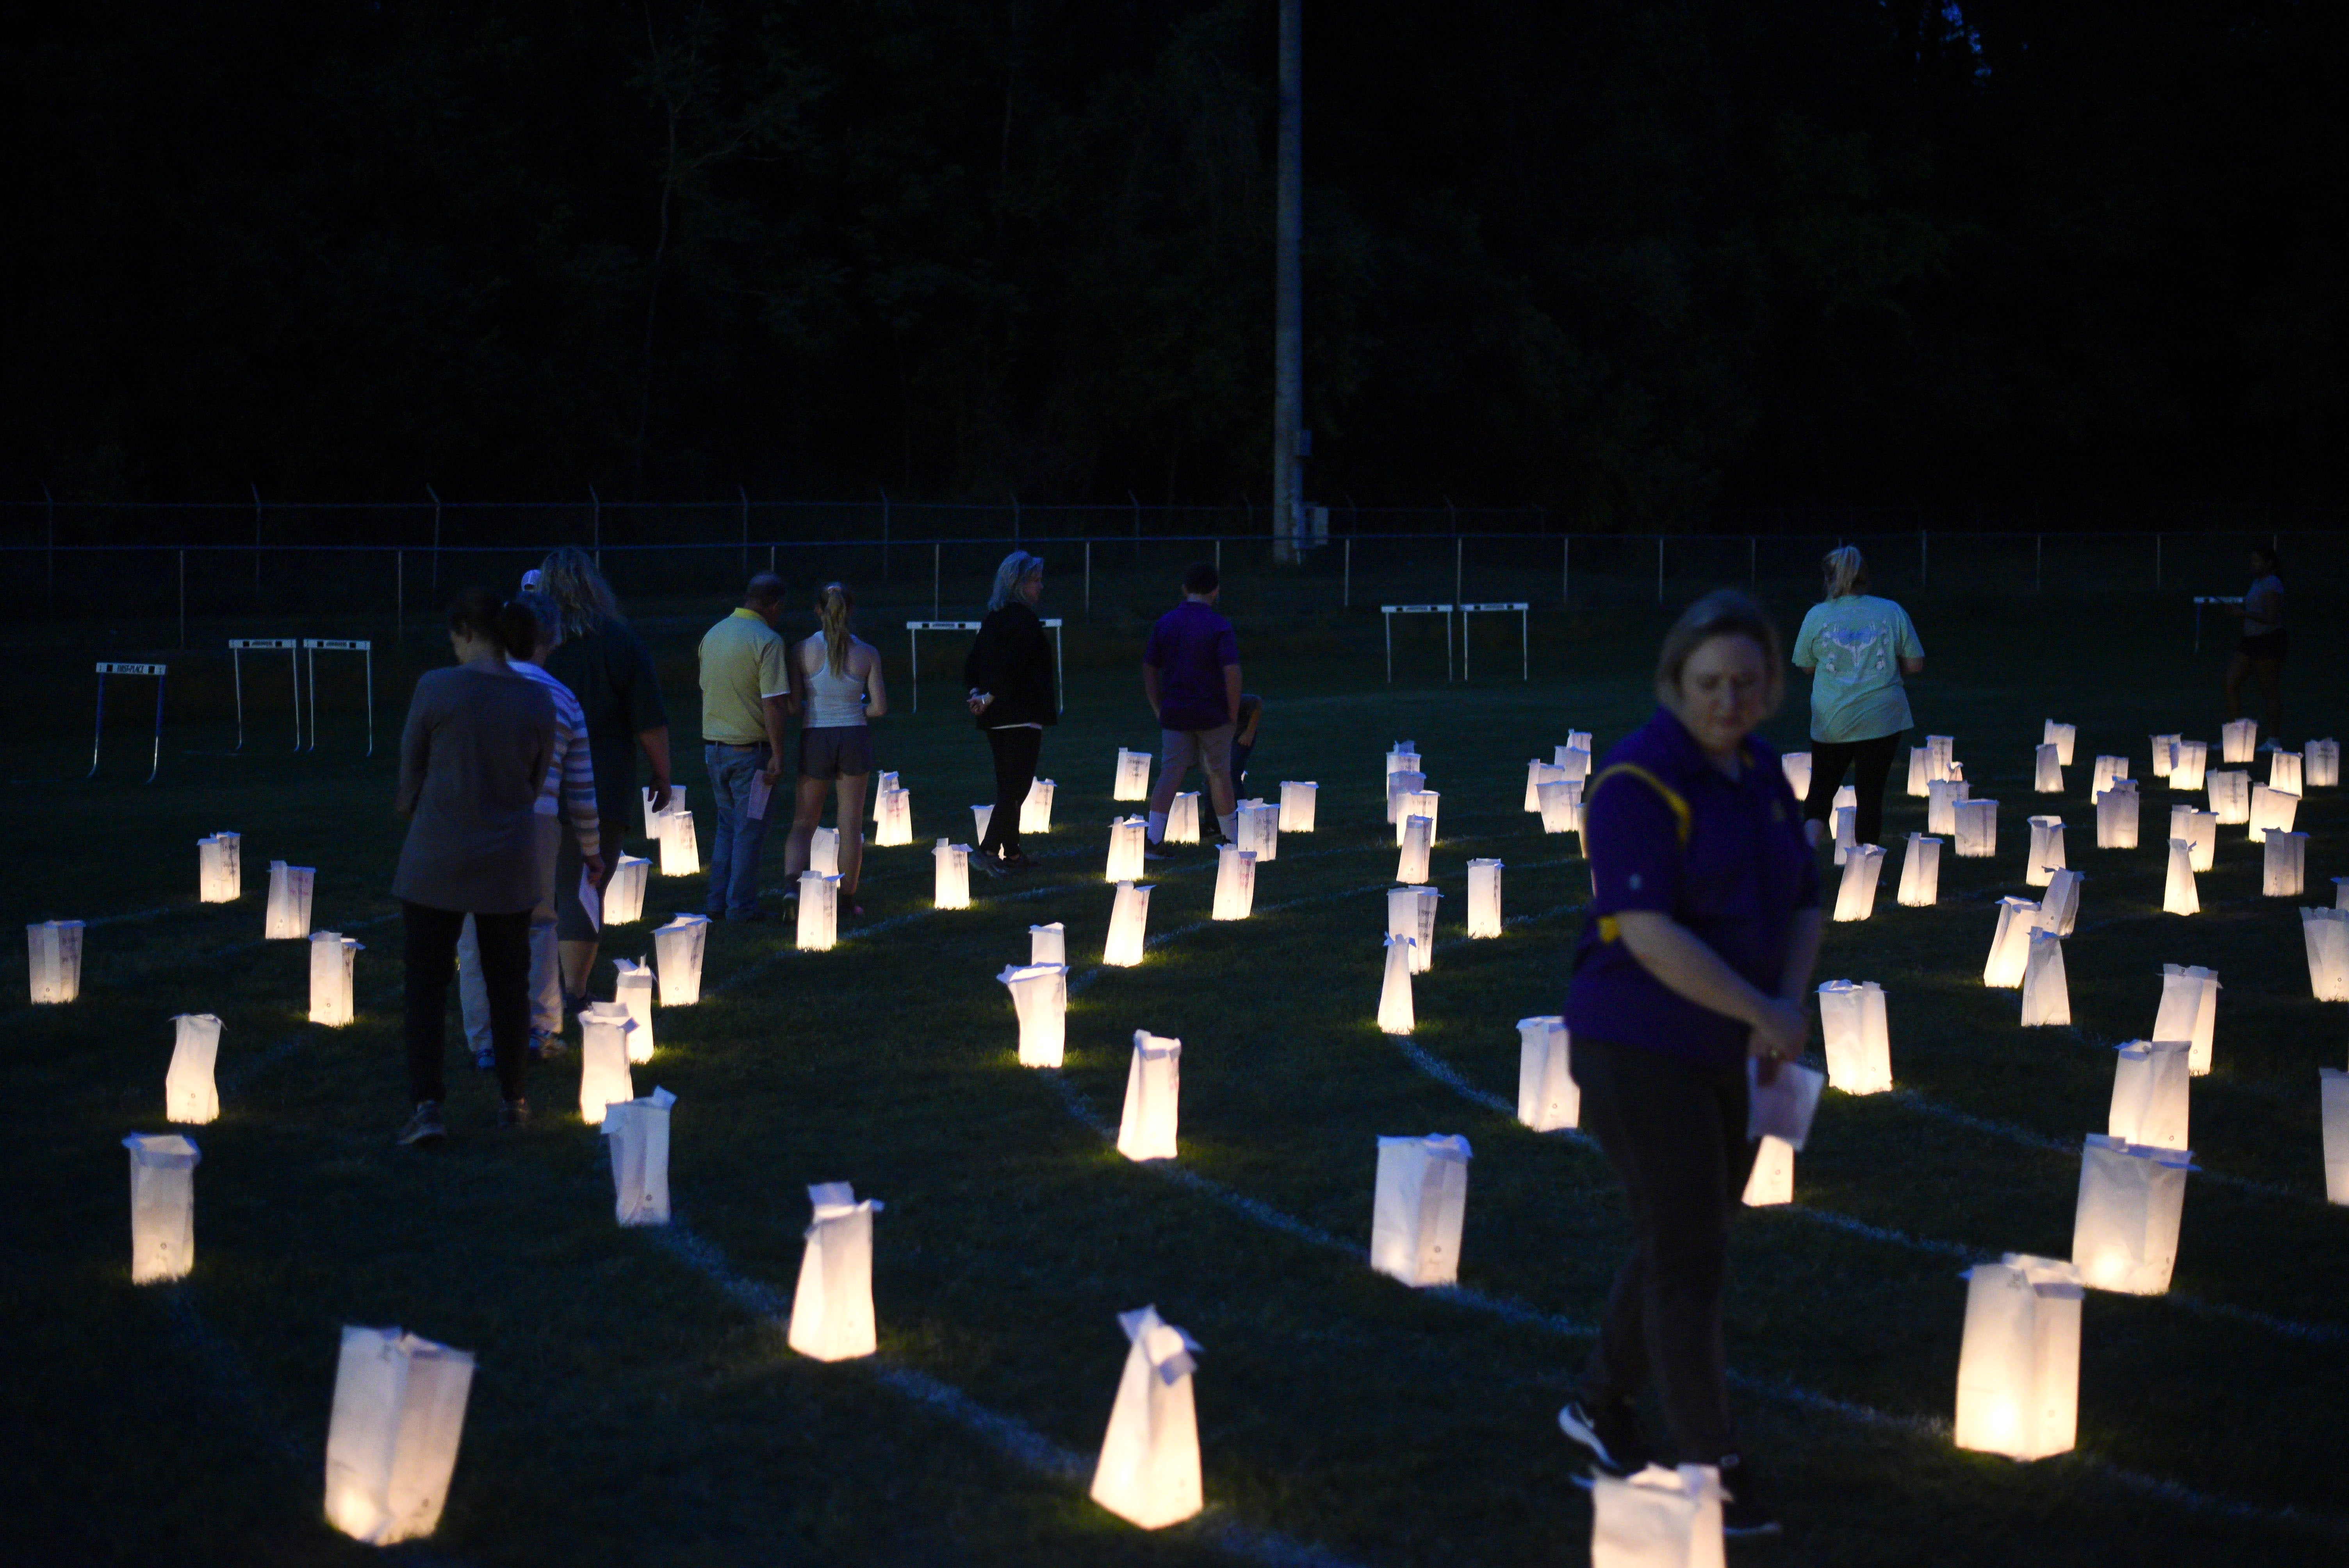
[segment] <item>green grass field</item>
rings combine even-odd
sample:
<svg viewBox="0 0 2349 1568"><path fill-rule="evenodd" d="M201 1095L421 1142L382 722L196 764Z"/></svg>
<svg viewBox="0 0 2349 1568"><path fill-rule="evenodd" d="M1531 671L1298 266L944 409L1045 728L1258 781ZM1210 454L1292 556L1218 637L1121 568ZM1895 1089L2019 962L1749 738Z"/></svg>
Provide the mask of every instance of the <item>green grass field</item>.
<svg viewBox="0 0 2349 1568"><path fill-rule="evenodd" d="M713 929L702 1003L659 1016L660 1055L634 1081L675 1091L672 1231L618 1229L602 1140L575 1119L576 1054L535 1076L539 1126L496 1134L492 1088L451 1050L450 1143L422 1155L390 1146L403 1104L389 743L369 762L343 726L312 755L191 756L225 731L174 732L161 782L142 787L144 737L129 719L89 785L67 724L0 750L11 788L19 837L0 900L9 921L89 921L81 1000L27 1008L22 946L0 963L11 1102L0 1314L16 1362L4 1398L18 1460L0 1470L0 1536L14 1561L298 1563L368 1561L321 1520L322 1459L339 1325L396 1324L479 1355L462 1452L440 1533L398 1560L471 1563L1521 1563L1583 1561L1590 1517L1554 1423L1628 1233L1616 1188L1588 1142L1514 1124L1517 1017L1557 1011L1587 869L1520 808L1525 761L1581 727L1607 745L1644 717L1651 624L1540 648L1535 684L1381 686L1376 663L1306 640L1248 664L1272 705L1256 774L1320 782L1319 832L1285 838L1245 924L1207 923L1212 860L1186 858L1157 875L1143 965L1096 970L1112 898L1101 877L1114 748L1157 747L1123 655L1071 660L1071 711L1044 750L1060 794L1040 873L978 885L970 912L930 911L931 839L968 840L985 750L941 686L882 722L883 761L912 788L917 845L869 854L864 919L827 955L794 953L789 924ZM2344 1012L2311 1001L2294 901L2260 898L2259 851L2226 828L2195 919L2160 913L2167 789L2145 775L2151 731L2217 737L2217 666L2118 601L2106 608L1957 607L1918 618L1933 657L1915 693L1920 727L1953 734L1977 794L2003 801L1995 861L1945 860L1938 908L1896 906L1897 851L1868 923L1831 926L1820 976L1878 980L1889 993L1896 1093L1826 1099L1788 1210L1749 1212L1736 1233L1728 1308L1736 1408L1788 1528L1732 1559L1813 1563L2338 1563L2349 1550L2341 1423L2349 1410L2349 1212L2324 1206L2315 1069L2344 1063ZM2209 964L2222 978L2214 1073L2193 1086L2196 1155L2172 1295L2086 1301L2078 1451L2030 1465L1953 1449L1949 1434L1968 1261L2010 1250L2067 1255L2082 1133L2104 1131L2115 1045L2150 1030L2163 962ZM1126 1347L1113 1315L1148 1302L1195 1335L1207 1515L1154 1536L1103 1513L1084 1494ZM222 1118L198 1130L196 1270L168 1288L129 1284L123 1134L159 1130L174 1013L221 1015ZM1372 1026L1393 842L1379 814L1382 750L1415 738L1442 798L1440 946L1406 1046ZM1463 1132L1474 1144L1460 1290L1412 1293L1365 1266L1377 1135ZM2020 1029L2016 994L1979 984L1998 897L2023 888L2023 817L2054 808L2088 878L2067 958L2075 1028ZM826 1366L794 1357L782 1334L813 1181L844 1180L889 1205L875 1224L879 1357ZM359 937L358 1022L338 1031L306 1025L306 950L258 941L266 862L317 866L316 924ZM1001 969L1047 920L1067 923L1074 988L1064 1071L1020 1069ZM1109 1145L1136 1027L1184 1041L1181 1161L1133 1166ZM2125 752L2145 783L2145 849L2097 852L2085 785L2096 753ZM225 908L196 904L194 839L224 827L243 833L247 896ZM2349 865L2342 798L2326 790L2302 806L2313 903ZM2309 655L2292 668L2293 739L2342 729L2344 682ZM1464 940L1464 864L1506 861L1505 937ZM2060 809L2028 793L2032 747L2048 716L2080 726ZM702 883L654 879L646 922L605 944L632 957ZM710 830L688 687L671 679L682 779ZM1923 825L1896 781L1887 833ZM1769 733L1802 735L1799 686ZM672 672L692 627L662 634Z"/></svg>

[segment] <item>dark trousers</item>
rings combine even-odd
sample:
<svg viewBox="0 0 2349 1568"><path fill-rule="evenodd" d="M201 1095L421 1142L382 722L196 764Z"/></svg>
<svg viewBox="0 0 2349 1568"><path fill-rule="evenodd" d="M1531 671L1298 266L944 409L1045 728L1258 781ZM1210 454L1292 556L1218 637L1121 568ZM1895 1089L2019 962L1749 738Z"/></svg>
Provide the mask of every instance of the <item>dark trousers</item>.
<svg viewBox="0 0 2349 1568"><path fill-rule="evenodd" d="M1595 1139L1624 1184L1635 1243L1612 1286L1599 1337L1582 1375L1581 1396L1588 1404L1634 1397L1653 1378L1681 1462L1711 1464L1738 1448L1727 1405L1722 1303L1729 1220L1741 1202L1754 1155L1745 1134L1748 1094L1743 1067L1709 1070L1643 1047L1578 1037L1572 1042L1571 1070L1581 1091L1580 1125Z"/></svg>
<svg viewBox="0 0 2349 1568"><path fill-rule="evenodd" d="M987 730L995 769L996 795L988 826L977 849L981 852L1018 853L1019 850L1019 815L1035 778L1040 751L1041 730L1037 728L1015 727Z"/></svg>
<svg viewBox="0 0 2349 1568"><path fill-rule="evenodd" d="M456 948L466 914L402 902L404 934L404 1029L412 1099L419 1102L444 1100L447 996L454 975ZM523 1099L529 1024L529 909L507 913L473 913L482 976L487 993L492 1047L500 1085L507 1100Z"/></svg>
<svg viewBox="0 0 2349 1568"><path fill-rule="evenodd" d="M1905 731L1882 737L1852 743L1813 742L1810 783L1803 811L1805 817L1832 824L1831 809L1834 796L1847 769L1856 769L1855 841L1881 846L1884 792L1893 758Z"/></svg>

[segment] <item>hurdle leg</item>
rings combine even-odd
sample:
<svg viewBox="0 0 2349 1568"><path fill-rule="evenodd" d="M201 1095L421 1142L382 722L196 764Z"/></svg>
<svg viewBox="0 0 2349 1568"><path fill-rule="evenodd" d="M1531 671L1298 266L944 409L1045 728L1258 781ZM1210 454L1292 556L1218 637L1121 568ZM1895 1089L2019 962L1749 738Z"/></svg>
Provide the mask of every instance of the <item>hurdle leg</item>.
<svg viewBox="0 0 2349 1568"><path fill-rule="evenodd" d="M1521 682L1529 681L1529 652L1528 607L1521 604L1520 609L1521 631Z"/></svg>
<svg viewBox="0 0 2349 1568"><path fill-rule="evenodd" d="M241 753L244 739L241 676L241 651L232 646L233 672L233 686L234 691L237 730L237 740L233 751Z"/></svg>
<svg viewBox="0 0 2349 1568"><path fill-rule="evenodd" d="M147 783L153 784L160 771L160 750L162 733L166 676L158 675L158 682L153 747L150 761L150 774Z"/></svg>
<svg viewBox="0 0 2349 1568"><path fill-rule="evenodd" d="M103 711L107 676L101 669L99 673L97 698L95 728L91 768L85 779L94 777L98 769L99 754L99 744L102 738Z"/></svg>
<svg viewBox="0 0 2349 1568"><path fill-rule="evenodd" d="M919 689L918 679L918 634L908 627L910 679L913 689L913 700L910 710L914 714L918 714Z"/></svg>
<svg viewBox="0 0 2349 1568"><path fill-rule="evenodd" d="M1382 613L1382 622L1385 638L1386 682L1391 685L1392 680L1392 612Z"/></svg>

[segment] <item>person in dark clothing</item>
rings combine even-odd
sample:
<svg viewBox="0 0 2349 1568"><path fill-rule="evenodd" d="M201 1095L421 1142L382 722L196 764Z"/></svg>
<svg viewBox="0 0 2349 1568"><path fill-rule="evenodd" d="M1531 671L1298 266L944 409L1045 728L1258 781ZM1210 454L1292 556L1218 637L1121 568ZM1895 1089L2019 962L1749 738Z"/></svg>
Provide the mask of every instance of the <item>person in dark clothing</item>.
<svg viewBox="0 0 2349 1568"><path fill-rule="evenodd" d="M977 847L978 863L990 873L1033 864L1020 851L1019 832L1021 807L1035 779L1043 728L1058 722L1058 705L1051 645L1035 608L1042 593L1044 561L1017 549L999 563L987 614L965 662L968 707L991 747L996 783L995 801L987 830Z"/></svg>
<svg viewBox="0 0 2349 1568"><path fill-rule="evenodd" d="M1752 1167L1747 1060L1765 1081L1806 1047L1807 994L1821 934L1818 871L1777 755L1752 733L1776 705L1784 685L1776 632L1744 594L1717 592L1692 604L1666 637L1655 678L1657 714L1608 753L1586 796L1587 839L1595 893L1577 951L1566 1012L1583 1123L1623 1182L1634 1229L1634 1249L1615 1279L1597 1343L1558 1424L1606 1472L1634 1473L1647 1459L1631 1401L1651 1379L1657 1385L1680 1462L1717 1467L1725 1494L1724 1530L1733 1534L1775 1532L1729 1415L1722 1309L1729 1228Z"/></svg>
<svg viewBox="0 0 2349 1568"><path fill-rule="evenodd" d="M1144 653L1143 677L1145 696L1161 726L1161 769L1149 799L1147 838L1154 848L1163 842L1172 801L1191 767L1198 768L1225 841L1237 836L1237 799L1231 757L1241 690L1241 674L1234 629L1215 609L1220 591L1219 573L1212 563L1199 561L1188 568L1183 581L1183 602L1156 623Z"/></svg>

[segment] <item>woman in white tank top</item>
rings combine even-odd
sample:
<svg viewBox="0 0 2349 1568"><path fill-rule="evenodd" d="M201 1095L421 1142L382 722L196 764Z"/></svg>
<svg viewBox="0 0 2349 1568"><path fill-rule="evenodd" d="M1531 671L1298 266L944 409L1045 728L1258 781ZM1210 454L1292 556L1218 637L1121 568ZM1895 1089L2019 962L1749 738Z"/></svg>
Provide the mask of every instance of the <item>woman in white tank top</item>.
<svg viewBox="0 0 2349 1568"><path fill-rule="evenodd" d="M793 890L810 861L812 842L830 785L837 782L838 867L843 911L855 916L864 913L855 902L862 861L862 824L874 758L868 720L886 714L886 693L878 650L848 631L854 599L844 584L831 582L819 590L815 604L822 632L792 645L788 662L793 694L803 715L794 817L787 844L785 870Z"/></svg>

